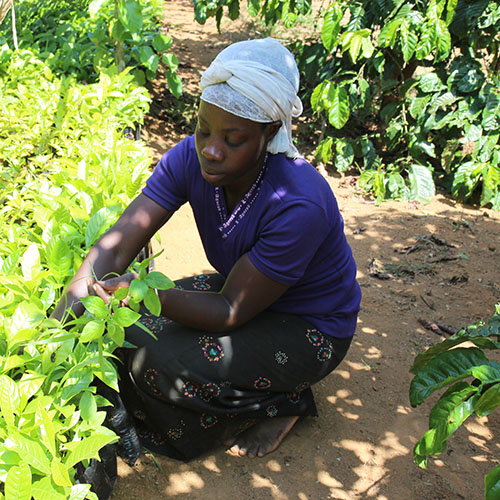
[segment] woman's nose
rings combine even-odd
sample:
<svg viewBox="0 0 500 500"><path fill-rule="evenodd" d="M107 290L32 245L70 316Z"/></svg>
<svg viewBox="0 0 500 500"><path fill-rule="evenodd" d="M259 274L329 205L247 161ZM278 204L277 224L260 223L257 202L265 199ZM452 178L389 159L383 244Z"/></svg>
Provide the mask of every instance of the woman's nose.
<svg viewBox="0 0 500 500"><path fill-rule="evenodd" d="M221 161L224 159L224 155L220 147L216 141L210 141L204 146L202 150L202 154L207 160L216 161Z"/></svg>

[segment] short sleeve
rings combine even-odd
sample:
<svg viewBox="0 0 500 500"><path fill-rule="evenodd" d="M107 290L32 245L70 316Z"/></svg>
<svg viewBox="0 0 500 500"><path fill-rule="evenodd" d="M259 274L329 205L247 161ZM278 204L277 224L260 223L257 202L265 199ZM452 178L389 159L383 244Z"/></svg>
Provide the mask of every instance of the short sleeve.
<svg viewBox="0 0 500 500"><path fill-rule="evenodd" d="M146 183L143 193L167 210L172 211L176 210L187 201L189 188L188 183L190 163L192 159L192 154L189 140L185 139L164 154Z"/></svg>
<svg viewBox="0 0 500 500"><path fill-rule="evenodd" d="M291 204L286 206L278 213L269 218L260 232L258 240L249 252L249 257L255 267L267 276L282 284L290 286L303 277L309 264L330 231L330 224L322 207L308 200L298 200Z"/></svg>

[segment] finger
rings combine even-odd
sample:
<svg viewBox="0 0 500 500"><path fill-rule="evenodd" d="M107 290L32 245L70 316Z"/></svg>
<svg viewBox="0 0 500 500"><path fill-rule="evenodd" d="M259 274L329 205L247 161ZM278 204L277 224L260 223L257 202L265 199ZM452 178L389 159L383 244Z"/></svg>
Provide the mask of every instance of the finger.
<svg viewBox="0 0 500 500"><path fill-rule="evenodd" d="M110 300L110 295L104 290L102 286L100 286L99 282L97 282L93 284L93 289L96 295L103 299L106 304L108 304Z"/></svg>
<svg viewBox="0 0 500 500"><path fill-rule="evenodd" d="M94 291L93 286L95 282L93 279L89 278L86 281L89 295L94 296L96 295L95 290Z"/></svg>

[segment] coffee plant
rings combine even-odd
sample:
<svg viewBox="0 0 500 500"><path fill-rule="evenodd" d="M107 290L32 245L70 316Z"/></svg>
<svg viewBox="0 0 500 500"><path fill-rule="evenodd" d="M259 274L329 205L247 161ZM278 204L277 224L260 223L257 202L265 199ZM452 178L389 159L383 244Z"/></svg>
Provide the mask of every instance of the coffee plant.
<svg viewBox="0 0 500 500"><path fill-rule="evenodd" d="M425 470L429 456L440 454L446 450L447 440L471 415L481 417L489 415L500 406L500 363L487 358L484 350L500 350L500 304L498 304L494 315L486 322L479 322L463 329L417 356L411 370L414 375L410 388L410 401L413 407L419 405L434 392L446 388L444 393L433 407L429 417L429 429L414 447L414 457L417 464ZM500 464L485 476L485 500L497 500L500 496ZM466 342L472 343L475 347L458 347Z"/></svg>
<svg viewBox="0 0 500 500"><path fill-rule="evenodd" d="M48 0L23 0L15 4L16 11L18 43L20 48L34 51L38 57L46 62L55 74L74 77L81 81L94 82L103 70L110 74L122 71L125 67L129 67L137 83L141 85L155 77L160 64L163 66L169 89L178 98L182 89L182 84L176 72L178 62L175 55L168 52L172 44L172 38L161 31L160 22L163 12L163 3L159 0ZM0 46L2 42L2 31L4 42L12 46L12 33L7 15L0 27Z"/></svg>
<svg viewBox="0 0 500 500"><path fill-rule="evenodd" d="M0 51L0 198L0 389L0 499L66 500L98 499L89 484L83 484L76 470L87 467L103 447L118 439L104 424L108 402L96 392L96 379L118 390L114 350L124 344L124 329L137 321L139 314L130 308L119 307L119 303L129 292L123 289L107 305L99 296L81 299L86 311L79 319L67 314L64 325L49 316L61 298L64 287L79 267L88 250L121 213L135 195L147 176L150 164L149 152L142 143L125 138L123 130L142 121L150 102L145 89L136 86L128 69L112 76L102 73L96 83L80 84L67 77L58 78L48 65L26 50L14 52L4 45ZM157 290L171 287L173 283L158 272L147 273L149 262L145 260L134 267L138 278L132 283L130 303L135 309L139 300L155 314L159 313Z"/></svg>
<svg viewBox="0 0 500 500"><path fill-rule="evenodd" d="M460 201L471 200L500 211L500 35L500 4L495 0L431 0L406 2L402 0L335 0L320 8L321 26L315 22L308 38L289 41L289 47L295 53L302 76L302 95L304 102L310 101L319 137L315 156L320 163L332 165L339 173L354 169L360 172L359 185L380 202L386 198L409 200L431 200L438 186ZM311 3L307 1L271 1L247 0L248 12L271 26L279 22L289 28L302 16L311 14ZM233 20L240 14L240 0L195 0L195 17L201 24L214 15L219 28L224 12Z"/></svg>

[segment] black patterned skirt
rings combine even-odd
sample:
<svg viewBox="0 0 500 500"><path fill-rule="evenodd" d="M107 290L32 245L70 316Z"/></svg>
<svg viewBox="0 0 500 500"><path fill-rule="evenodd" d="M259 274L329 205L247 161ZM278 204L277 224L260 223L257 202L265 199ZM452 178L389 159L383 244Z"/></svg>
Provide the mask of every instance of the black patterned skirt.
<svg viewBox="0 0 500 500"><path fill-rule="evenodd" d="M162 317L145 315L139 320L157 336L157 341L136 325L127 329L126 340L138 348L122 349L123 363L120 368L120 393L124 403L134 420L143 446L149 450L182 460L189 460L219 445L228 433L237 433L238 426L245 427L250 421L286 416L313 416L317 414L311 386L328 374L343 360L352 338L342 339L324 335L303 319L294 315L265 311L244 325L228 333L217 334L194 330ZM220 275L212 274L179 280L176 286L189 290L220 290L224 281Z"/></svg>

